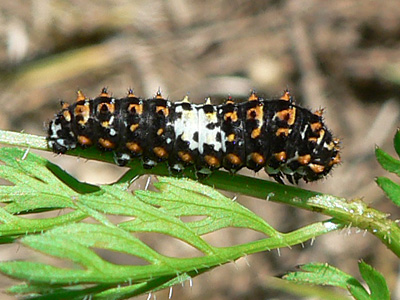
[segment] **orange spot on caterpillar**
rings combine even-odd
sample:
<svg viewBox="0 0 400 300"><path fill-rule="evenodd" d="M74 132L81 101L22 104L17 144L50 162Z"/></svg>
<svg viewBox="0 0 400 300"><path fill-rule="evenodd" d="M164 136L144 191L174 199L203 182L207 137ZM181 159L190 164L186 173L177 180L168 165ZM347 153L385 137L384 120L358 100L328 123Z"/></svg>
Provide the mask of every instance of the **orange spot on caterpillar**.
<svg viewBox="0 0 400 300"><path fill-rule="evenodd" d="M237 122L238 120L238 116L236 111L232 111L234 112L229 112L225 113L224 118L225 121Z"/></svg>
<svg viewBox="0 0 400 300"><path fill-rule="evenodd" d="M282 162L286 161L287 155L285 151L280 151L282 152L276 153L274 155L275 159L280 162Z"/></svg>
<svg viewBox="0 0 400 300"><path fill-rule="evenodd" d="M128 111L132 113L138 113L136 114L141 115L143 112L143 106L144 105L140 104L133 103L128 106Z"/></svg>
<svg viewBox="0 0 400 300"><path fill-rule="evenodd" d="M212 167L219 167L220 163L217 157L216 157L212 155L205 155L204 159L207 164Z"/></svg>
<svg viewBox="0 0 400 300"><path fill-rule="evenodd" d="M192 163L193 161L193 159L191 155L187 152L183 151L179 151L178 154L179 157L183 162L188 163Z"/></svg>
<svg viewBox="0 0 400 300"><path fill-rule="evenodd" d="M99 138L98 141L99 144L103 147L107 149L112 149L116 146L115 145L114 143L107 139L101 138Z"/></svg>
<svg viewBox="0 0 400 300"><path fill-rule="evenodd" d="M238 166L242 164L242 159L241 161L240 157L233 153L230 153L226 155L225 158L228 161L233 165L234 165Z"/></svg>
<svg viewBox="0 0 400 300"><path fill-rule="evenodd" d="M284 121L286 121L288 125L293 125L295 121L296 117L296 109L294 106L293 108L289 108L278 112L274 115L277 117L281 120Z"/></svg>
<svg viewBox="0 0 400 300"><path fill-rule="evenodd" d="M266 161L265 160L264 156L259 153L255 152L253 152L252 154L251 152L251 157L252 161L256 163L258 165L264 165Z"/></svg>
<svg viewBox="0 0 400 300"><path fill-rule="evenodd" d="M251 138L255 139L255 138L259 137L261 133L261 129L259 128L255 128L251 133Z"/></svg>
<svg viewBox="0 0 400 300"><path fill-rule="evenodd" d="M154 146L153 151L156 155L157 157L162 158L163 158L163 159L168 157L168 152L164 149L166 148L160 147L155 147Z"/></svg>
<svg viewBox="0 0 400 300"><path fill-rule="evenodd" d="M143 151L139 144L135 142L128 142L127 144L126 142L126 147L131 151L137 154L139 154L143 152Z"/></svg>
<svg viewBox="0 0 400 300"><path fill-rule="evenodd" d="M311 163L310 162L309 167L313 172L318 174L323 172L325 169L326 168L322 165Z"/></svg>
<svg viewBox="0 0 400 300"><path fill-rule="evenodd" d="M91 139L88 138L88 137L81 135L77 137L78 143L82 145L88 146L92 145L92 143Z"/></svg>
<svg viewBox="0 0 400 300"><path fill-rule="evenodd" d="M276 136L288 136L290 132L290 129L288 128L278 128L276 132Z"/></svg>
<svg viewBox="0 0 400 300"><path fill-rule="evenodd" d="M311 155L309 154L305 154L307 155L299 156L297 160L298 160L298 162L302 165L307 165L311 160Z"/></svg>

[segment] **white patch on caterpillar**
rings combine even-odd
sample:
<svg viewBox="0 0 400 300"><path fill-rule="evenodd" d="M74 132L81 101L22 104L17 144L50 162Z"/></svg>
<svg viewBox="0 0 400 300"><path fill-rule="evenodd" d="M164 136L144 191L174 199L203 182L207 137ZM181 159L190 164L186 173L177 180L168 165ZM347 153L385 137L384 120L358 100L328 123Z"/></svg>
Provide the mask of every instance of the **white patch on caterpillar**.
<svg viewBox="0 0 400 300"><path fill-rule="evenodd" d="M57 122L52 122L50 127L52 134L51 132L50 138L56 138L58 137L57 132L60 130L62 130L62 126L61 123L57 124L55 123Z"/></svg>
<svg viewBox="0 0 400 300"><path fill-rule="evenodd" d="M325 130L323 129L322 128L319 132L319 137L317 141L317 144L320 145L325 135Z"/></svg>
<svg viewBox="0 0 400 300"><path fill-rule="evenodd" d="M328 150L331 151L333 150L335 145L334 144L332 141L330 144L327 144L325 141L323 147Z"/></svg>
<svg viewBox="0 0 400 300"><path fill-rule="evenodd" d="M204 106L203 105L199 107L198 112L199 118L198 116L199 126L199 153L202 154L204 153L204 145L206 144L213 147L214 150L218 152L222 149L221 141L217 141L217 136L220 131L220 125L215 107L213 107L213 112L207 114L204 110ZM211 126L214 128L209 128L206 126Z"/></svg>
<svg viewBox="0 0 400 300"><path fill-rule="evenodd" d="M221 136L221 146L222 152L224 152L225 154L226 150L226 142L227 142L226 138L226 134L224 130L220 130Z"/></svg>
<svg viewBox="0 0 400 300"><path fill-rule="evenodd" d="M176 103L175 113L182 113L182 117L176 119L174 123L175 137L177 138L181 137L182 140L189 143L189 149L193 151L198 148L198 143L193 138L194 134L197 132L199 123L197 110L194 105L190 105L190 110L185 110L181 104L183 102Z"/></svg>
<svg viewBox="0 0 400 300"><path fill-rule="evenodd" d="M68 145L65 144L65 140L61 138L60 138L56 140L56 143L62 146L66 147Z"/></svg>
<svg viewBox="0 0 400 300"><path fill-rule="evenodd" d="M148 166L149 167L153 167L157 165L157 164L154 160L148 159L146 160L144 160L143 163L144 164Z"/></svg>
<svg viewBox="0 0 400 300"><path fill-rule="evenodd" d="M174 164L172 167L172 169L178 172L180 172L184 169L182 164Z"/></svg>
<svg viewBox="0 0 400 300"><path fill-rule="evenodd" d="M223 153L227 152L226 151L226 135L225 131L220 128L221 138L221 148ZM221 116L221 120L223 118L223 114L224 110L223 110L222 106L220 106L216 109L218 109L218 115ZM220 125L221 127L221 122Z"/></svg>
<svg viewBox="0 0 400 300"><path fill-rule="evenodd" d="M310 125L306 124L303 130L303 131L300 132L300 134L303 141L305 138L306 132L308 128L308 126Z"/></svg>
<svg viewBox="0 0 400 300"><path fill-rule="evenodd" d="M131 159L130 155L126 153L123 153L119 158L123 160L126 160L127 161Z"/></svg>
<svg viewBox="0 0 400 300"><path fill-rule="evenodd" d="M166 107L170 113L169 113L168 117L165 117L165 129L166 131L172 129L170 128L174 129L174 124L175 123L171 122L172 117L171 116L171 109L172 105L170 101L167 101L166 106ZM169 144L173 141L169 138L166 139L167 144Z"/></svg>
<svg viewBox="0 0 400 300"><path fill-rule="evenodd" d="M111 128L109 133L111 137L112 136L115 136L117 133L115 129L113 128Z"/></svg>

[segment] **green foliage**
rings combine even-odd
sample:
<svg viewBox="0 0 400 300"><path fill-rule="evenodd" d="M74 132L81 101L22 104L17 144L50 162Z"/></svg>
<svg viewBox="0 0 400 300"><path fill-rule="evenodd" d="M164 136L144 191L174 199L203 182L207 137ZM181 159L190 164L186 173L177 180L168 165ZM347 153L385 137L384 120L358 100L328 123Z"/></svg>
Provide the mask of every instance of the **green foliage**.
<svg viewBox="0 0 400 300"><path fill-rule="evenodd" d="M252 253L293 245L341 227L329 221L315 223L288 234L280 233L259 217L247 209L211 188L190 180L161 177L155 185L161 192L139 191L134 195L127 190L126 177L114 185L107 185L96 187L78 182L56 166L35 155L16 148L0 148L0 158L5 164L0 166L0 175L14 185L0 186L0 192L5 206L0 209L1 220L0 231L2 237L20 238L21 244L49 255L72 262L72 268L61 268L43 263L23 261L0 262L0 270L7 275L27 281L28 285L15 286L11 291L26 294L37 294L37 300L49 297L68 299L76 299L89 293L97 299L120 299L170 286L223 264ZM158 253L132 234L141 232L158 233L177 238L201 251L202 255L192 258L173 258ZM263 233L266 238L250 243L222 248L212 246L203 239L202 235L228 227L248 228ZM94 248L128 254L144 260L148 264L129 266L112 264L96 254ZM27 219L17 215L52 210L69 207L72 211L52 218ZM109 220L110 214L132 217L129 221L114 223ZM204 216L203 219L185 222L180 218L189 216ZM89 217L96 219L96 224L77 222ZM47 230L40 234L29 234Z"/></svg>
<svg viewBox="0 0 400 300"><path fill-rule="evenodd" d="M0 262L0 271L25 283L10 288L10 292L29 296L34 299L82 299L89 296L93 299L123 299L169 287L192 278L216 267L253 253L295 245L329 232L352 226L368 231L382 241L395 255L400 256L400 231L396 223L388 219L387 215L368 206L359 199L349 201L345 199L261 180L222 172L215 172L200 183L196 181L159 176L156 184L157 192L138 190L133 193L127 189L136 177L147 172L135 161L130 164L131 169L116 184L97 186L81 183L55 165L38 156L16 148L0 148L0 176L10 182L0 187L0 201L4 203L0 210L0 243L9 243L17 239L25 246L62 260L67 267L63 268L40 262L24 261ZM364 263L359 263L360 272L370 290L370 294L352 276L325 264L310 264L302 266L302 271L288 274L284 279L296 282L335 286L348 290L355 299L378 299L376 295L390 296L384 278L371 267ZM288 233L279 232L261 218L238 203L222 195L211 186L286 204L332 216L329 220L313 223ZM159 234L178 239L202 253L195 257L172 257L161 254L143 242L138 234L144 232L151 234ZM229 227L249 229L262 233L264 237L257 241L225 247L216 247L206 242L203 235ZM0 142L45 150L44 138L0 131ZM136 257L145 262L135 265L116 265L104 259L96 253L96 249L103 249ZM398 175L399 161L377 148L377 158L384 168ZM399 186L383 177L377 180L391 200L398 204ZM101 155L92 148L81 152L77 150L71 154L108 161L112 159L110 155ZM40 217L40 212L67 209L65 213L46 218ZM162 165L150 171L158 175L168 175L168 169ZM395 150L400 150L400 138L397 132L395 139ZM197 175L190 171L184 175L193 178ZM28 219L20 215L36 213Z"/></svg>
<svg viewBox="0 0 400 300"><path fill-rule="evenodd" d="M378 177L376 180L377 184L382 188L390 200L391 199L396 206L400 206L400 185L394 182L390 179L386 177ZM378 161L384 169L397 175L400 176L400 160L397 159L391 156L380 148L376 148L375 152ZM394 146L397 153L400 157L400 130L398 130L394 138Z"/></svg>
<svg viewBox="0 0 400 300"><path fill-rule="evenodd" d="M390 300L390 293L385 280L383 276L369 265L361 261L359 264L359 268L361 275L368 286L370 293L366 290L358 280L352 276L328 264L314 263L307 264L300 266L300 271L289 273L283 277L286 280L302 284L327 285L341 288L346 290L357 300Z"/></svg>

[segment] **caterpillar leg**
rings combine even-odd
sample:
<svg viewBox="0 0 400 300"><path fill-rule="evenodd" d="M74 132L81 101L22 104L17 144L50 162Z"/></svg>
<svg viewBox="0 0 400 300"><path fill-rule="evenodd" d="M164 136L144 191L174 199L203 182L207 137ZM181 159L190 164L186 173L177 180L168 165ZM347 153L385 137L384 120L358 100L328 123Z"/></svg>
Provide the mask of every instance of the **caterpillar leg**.
<svg viewBox="0 0 400 300"><path fill-rule="evenodd" d="M124 166L128 164L131 159L131 157L128 153L122 152L114 152L114 159L115 163L119 166Z"/></svg>

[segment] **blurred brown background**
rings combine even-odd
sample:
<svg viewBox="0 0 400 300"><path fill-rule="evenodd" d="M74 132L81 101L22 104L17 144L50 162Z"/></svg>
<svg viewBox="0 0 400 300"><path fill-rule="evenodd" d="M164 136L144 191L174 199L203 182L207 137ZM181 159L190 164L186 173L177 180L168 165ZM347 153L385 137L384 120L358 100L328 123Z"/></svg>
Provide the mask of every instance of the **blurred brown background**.
<svg viewBox="0 0 400 300"><path fill-rule="evenodd" d="M376 144L393 154L392 140L400 120L400 6L397 0L375 1L348 0L328 1L301 0L297 1L228 1L150 0L146 1L108 0L95 1L8 0L0 2L0 128L45 135L45 125L59 108L59 100L74 101L76 88L82 89L87 96L96 97L104 85L117 97L123 97L130 87L139 95L151 98L160 86L164 96L172 100L179 100L188 93L193 102L202 102L208 95L218 104L228 95L245 100L252 88L265 97L277 97L285 88L289 88L299 104L314 109L325 108L325 120L331 130L342 140L343 162L327 179L303 187L349 198L362 197L368 203L398 219L399 209L390 204L374 182L374 177L385 174L375 161L374 148ZM268 277L281 274L299 264L314 261L328 262L358 277L357 260L363 259L385 274L393 294L393 299L400 298L400 284L398 280L398 259L369 234L350 229L317 238L313 245L307 243L302 247L258 254L214 270L194 279L192 287L174 287L174 299L299 299L270 289L267 282ZM238 200L282 231L290 231L324 217L277 204L238 196ZM97 183L114 182L124 170L113 166L44 154L83 180ZM257 233L236 231L211 234L207 239L214 245L228 245L259 238ZM151 242L160 250L175 256L187 255L187 251L169 239L159 237ZM27 257L27 253L15 245L0 247L0 260ZM12 283L8 278L0 277L2 289ZM157 293L159 299L168 299L168 291ZM255 175L250 176L267 177L262 173ZM5 294L0 299L10 299Z"/></svg>

